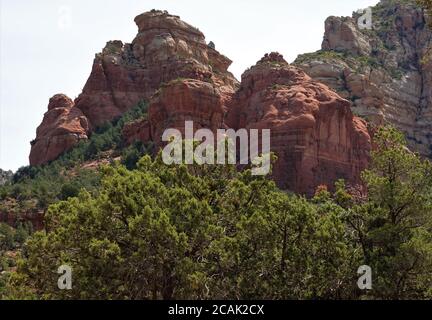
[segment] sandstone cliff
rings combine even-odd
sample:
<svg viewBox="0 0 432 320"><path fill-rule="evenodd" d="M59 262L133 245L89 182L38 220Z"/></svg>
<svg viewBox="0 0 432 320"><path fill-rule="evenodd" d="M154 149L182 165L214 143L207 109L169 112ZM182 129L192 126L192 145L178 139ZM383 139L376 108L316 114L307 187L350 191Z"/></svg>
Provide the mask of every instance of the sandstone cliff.
<svg viewBox="0 0 432 320"><path fill-rule="evenodd" d="M354 117L350 109L351 104L326 86L313 80L300 69L289 65L279 53L268 54L254 66L243 74L239 90L224 104L223 94L217 88L206 82L188 79L173 81L164 86L150 101L148 120L136 122L133 131L128 125L123 133L128 141L136 139L146 142L152 140L159 146L164 129L176 128L183 132L186 119L194 121L195 130L208 127L214 131L219 128L271 129L271 149L278 157L273 172L273 177L280 187L305 194L312 194L317 186L324 185L331 187L337 179L344 179L351 184L359 183L361 171L367 167L371 145L370 136L365 122L359 118Z"/></svg>
<svg viewBox="0 0 432 320"><path fill-rule="evenodd" d="M224 102L224 94L217 87L210 83L192 79L184 79L186 80L173 81L159 91L150 102L149 111L149 118L151 131L151 135L157 146L160 142L164 131L169 128L176 128L184 133L185 121L193 121L195 130L202 128L207 128L216 132L216 130L223 127L223 120L226 109Z"/></svg>
<svg viewBox="0 0 432 320"><path fill-rule="evenodd" d="M294 63L315 79L328 85L343 97L352 101L354 113L363 117L376 124L388 122L405 132L411 148L427 156L432 156L432 70L431 49L432 41L432 33L428 26L429 16L412 1L382 0L378 5L372 8L372 30L360 29L357 22L360 15L356 13L351 17L329 17L325 23L325 33L321 51L300 56Z"/></svg>
<svg viewBox="0 0 432 320"><path fill-rule="evenodd" d="M95 59L92 72L81 95L74 102L62 95L57 95L51 99L49 109L37 133L37 137L33 144L30 159L32 165L42 164L54 159L83 139L87 138L96 127L121 115L140 100L149 101L148 116L125 125L123 129L124 140L130 144L137 140L147 143L152 141L157 146L161 146L161 138L165 129L172 128L184 129L185 120L194 121L194 129L208 128L214 131L220 128L270 129L272 150L280 157L274 168L273 177L282 188L311 195L317 186L324 184L332 187L335 180L343 178L352 184L359 183L359 173L369 164L370 138L365 122L352 115L350 103L324 85L312 79L299 69L288 64L279 53L273 53L266 56L242 76L241 84L227 71L231 61L217 52L212 45L206 45L203 33L176 17L161 11L153 11L140 15L135 20L140 32L131 44L124 44L119 41L111 41Z"/></svg>
<svg viewBox="0 0 432 320"><path fill-rule="evenodd" d="M50 102L49 110L37 132L37 136L33 143L30 158L30 165L40 165L55 159L62 153L78 143L80 139L84 139L97 127L105 122L115 119L142 100L147 100L164 84L177 79L193 79L210 84L219 90L223 100L229 97L238 85L237 81L227 69L233 62L206 44L204 35L197 29L184 22L177 16L171 15L166 12L154 10L135 17L139 32L131 44L124 44L120 41L109 41L101 53L96 55L91 73L82 93L73 104L70 100L60 107Z"/></svg>
<svg viewBox="0 0 432 320"><path fill-rule="evenodd" d="M236 128L258 129L271 128L271 149L279 157L273 172L273 177L280 187L301 193L312 194L319 185L332 186L337 179L344 179L353 185L359 182L360 174L368 165L370 146L370 137L365 122L359 118L354 117L350 109L350 103L324 85L313 80L301 70L288 64L280 54L268 54L253 67L243 74L240 88L232 101L228 119L230 126Z"/></svg>

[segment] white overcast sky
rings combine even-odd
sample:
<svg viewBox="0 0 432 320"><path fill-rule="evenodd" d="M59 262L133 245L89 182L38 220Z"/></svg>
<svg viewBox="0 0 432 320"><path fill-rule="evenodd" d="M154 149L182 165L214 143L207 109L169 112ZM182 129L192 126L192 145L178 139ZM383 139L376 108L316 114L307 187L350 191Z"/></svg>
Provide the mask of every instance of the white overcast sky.
<svg viewBox="0 0 432 320"><path fill-rule="evenodd" d="M219 51L234 61L230 69L238 79L244 70L262 57L266 52L279 51L291 63L298 54L319 50L322 41L325 19L331 15L342 16L351 15L353 11L376 4L378 0L222 0L214 1L196 0L0 0L0 168L14 170L28 164L30 144L47 108L49 98L57 93L64 93L73 98L78 96L90 73L95 53L99 52L109 40L131 41L137 33L137 28L133 20L138 14L153 9L167 10L172 14L180 15L182 19L203 31L207 41L213 41Z"/></svg>

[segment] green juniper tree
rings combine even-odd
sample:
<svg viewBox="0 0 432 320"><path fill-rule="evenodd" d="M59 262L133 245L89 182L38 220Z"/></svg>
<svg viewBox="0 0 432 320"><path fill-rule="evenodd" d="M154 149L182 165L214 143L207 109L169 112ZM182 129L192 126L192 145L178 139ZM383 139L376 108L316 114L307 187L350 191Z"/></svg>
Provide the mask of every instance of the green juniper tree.
<svg viewBox="0 0 432 320"><path fill-rule="evenodd" d="M385 299L430 298L432 284L432 186L432 167L430 161L422 159L407 148L404 136L391 127L385 127L378 130L374 138L375 150L372 154L372 161L370 169L364 172L363 176L368 192L367 201L350 209L349 224L354 230L363 253L363 262L373 268L374 276L374 287L368 296Z"/></svg>
<svg viewBox="0 0 432 320"><path fill-rule="evenodd" d="M389 126L375 133L371 167L362 174L367 192L362 198L348 192L342 180L336 183L336 192L332 194L322 187L311 200L279 190L273 182L265 177L253 177L249 168L239 173L234 166L192 165L164 165L160 155L153 159L148 156L142 158L133 171L120 164L104 167L101 185L97 193L92 194L82 190L77 196L51 206L46 216L46 230L34 234L24 247L17 271L8 278L3 298L72 299L348 299L368 298L393 299L430 298L432 293L431 180L431 164L407 149L402 135ZM373 269L373 289L365 294L356 287L358 266L368 264ZM60 291L57 286L58 267L65 264L73 269L73 290Z"/></svg>

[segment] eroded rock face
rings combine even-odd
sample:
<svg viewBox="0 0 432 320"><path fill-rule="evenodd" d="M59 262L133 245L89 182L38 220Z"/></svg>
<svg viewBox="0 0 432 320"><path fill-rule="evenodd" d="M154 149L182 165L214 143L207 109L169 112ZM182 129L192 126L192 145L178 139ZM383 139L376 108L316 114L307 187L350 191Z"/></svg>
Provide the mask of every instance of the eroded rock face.
<svg viewBox="0 0 432 320"><path fill-rule="evenodd" d="M37 130L37 138L32 143L32 147L30 155L30 164L34 166L43 164L50 161L54 160L64 152L72 148L82 139L87 139L87 135L89 131L89 125L87 119L80 110L76 107L71 99L61 93L52 97L49 102L48 111L44 116L42 123Z"/></svg>
<svg viewBox="0 0 432 320"><path fill-rule="evenodd" d="M390 123L406 133L411 148L426 156L432 157L432 72L432 63L430 49L432 42L432 33L428 26L429 17L412 1L398 1L382 0L378 5L372 8L373 18L373 30L360 30L357 24L359 15L355 14L351 17L331 17L326 20L324 40L321 51L299 56L295 64L303 69L313 78L328 85L343 97L353 102L353 112L369 120L375 124Z"/></svg>
<svg viewBox="0 0 432 320"><path fill-rule="evenodd" d="M238 86L238 82L231 73L227 71L232 61L206 44L204 35L197 29L184 22L177 16L170 15L166 12L154 10L138 16L135 20L139 30L138 34L131 44L125 44L120 41L109 41L102 52L96 55L91 73L82 93L76 100L70 115L67 108L61 109L68 114L51 113L47 114L32 148L30 159L31 165L40 165L54 159L86 136L84 135L59 137L58 131L62 131L64 127L76 127L75 117L85 116L87 123L86 133L90 133L97 127L105 122L119 117L126 111L142 100L149 100L162 84L166 84L173 80L192 79L208 83L217 88L220 92L222 99L228 99ZM55 121L57 117L63 119L59 122ZM72 123L67 125L69 118ZM46 149L51 152L45 154Z"/></svg>
<svg viewBox="0 0 432 320"><path fill-rule="evenodd" d="M173 81L162 87L150 102L148 121L137 123L136 129L142 126L142 130L135 131L128 129L127 137L145 136L143 142L154 141L157 148L162 146L162 133L169 128L179 129L184 135L185 121L193 121L195 131L201 128L208 128L215 132L220 128L271 130L271 149L279 157L273 172L273 177L280 187L305 194L312 195L318 185L326 185L331 189L335 181L342 178L352 185L359 183L360 172L367 167L371 145L370 137L365 122L359 118L354 117L350 109L351 104L326 86L313 80L301 70L288 64L279 53L268 54L252 68L243 74L240 89L227 100L218 88L210 83L198 80L181 80Z"/></svg>
<svg viewBox="0 0 432 320"><path fill-rule="evenodd" d="M271 149L279 157L273 172L273 177L282 188L311 195L319 185L326 185L332 188L335 181L343 178L352 184L358 183L360 172L367 167L371 145L369 134L364 121L352 115L349 102L330 90L327 86L314 81L301 70L288 64L278 53L272 53L264 58L242 76L241 87L233 99L228 117L229 125L235 128L260 129L271 129Z"/></svg>
<svg viewBox="0 0 432 320"><path fill-rule="evenodd" d="M39 165L56 158L63 152L71 148L81 139L85 139L98 125L116 118L144 98L149 101L148 117L128 124L123 128L123 135L127 144L135 141L152 142L158 147L162 146L162 135L167 128L174 128L184 132L185 121L194 121L194 131L204 127L215 131L220 128L271 129L271 148L279 158L272 176L282 188L312 195L318 185L327 185L331 188L336 180L343 178L353 184L358 183L360 171L367 167L370 139L365 123L352 115L349 102L330 90L327 86L313 80L298 68L291 66L277 52L267 55L243 75L241 86L227 70L232 61L217 52L214 45L208 46L200 31L166 12L152 11L139 16L135 20L140 31L131 45L117 41L109 42L103 52L96 56L91 74L82 93L74 103L66 96L58 95L52 98L43 122L38 129L30 157L31 165Z"/></svg>
<svg viewBox="0 0 432 320"><path fill-rule="evenodd" d="M137 141L147 142L152 141L150 129L150 124L147 118L141 119L125 124L124 129L123 127L122 135L126 143L130 145Z"/></svg>
<svg viewBox="0 0 432 320"><path fill-rule="evenodd" d="M212 83L191 79L186 80L174 81L163 87L152 99L149 108L149 117L151 136L157 147L160 146L163 133L166 129L171 128L177 129L184 134L185 128L185 121L193 121L194 130L198 130L202 128L206 128L216 132L216 130L223 127L223 120L226 109L223 96L219 89Z"/></svg>
<svg viewBox="0 0 432 320"><path fill-rule="evenodd" d="M322 45L322 50L329 50L348 51L354 54L363 55L367 55L371 53L372 49L371 45L368 40L367 36L365 35L359 30L356 19L348 17L341 18L332 16L327 19L325 23L325 33Z"/></svg>
<svg viewBox="0 0 432 320"><path fill-rule="evenodd" d="M166 12L158 11L151 11L135 17L139 32L131 44L124 44L120 41L109 41L101 54L96 55L92 72L81 94L76 101L76 105L88 118L93 128L106 121L110 121L122 114L141 100L147 100L158 90L161 85L176 79L195 79L213 83L229 94L235 90L237 82L232 74L227 71L232 62L215 50L207 46L204 35L197 29L183 21L177 16L170 15Z"/></svg>

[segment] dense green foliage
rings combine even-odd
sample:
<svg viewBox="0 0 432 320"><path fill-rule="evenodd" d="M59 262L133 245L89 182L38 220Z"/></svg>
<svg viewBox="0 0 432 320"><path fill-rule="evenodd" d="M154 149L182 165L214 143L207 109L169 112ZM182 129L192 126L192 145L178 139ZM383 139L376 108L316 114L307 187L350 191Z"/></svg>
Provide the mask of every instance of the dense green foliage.
<svg viewBox="0 0 432 320"><path fill-rule="evenodd" d="M430 162L422 159L407 149L403 135L392 128L388 128L379 132L376 138L376 150L372 155L373 161L371 169L364 172L363 177L368 187L368 201L354 207L349 221L355 232L358 242L361 246L365 263L375 269L375 290L370 295L379 298L413 298L432 297L432 205L431 201L432 189L432 167Z"/></svg>
<svg viewBox="0 0 432 320"><path fill-rule="evenodd" d="M33 233L33 228L31 223L20 223L17 228L13 228L3 223L0 223L0 297L2 296L2 292L4 291L7 280L9 276L9 272L16 266L16 250L22 247L23 243L28 239L29 235Z"/></svg>
<svg viewBox="0 0 432 320"><path fill-rule="evenodd" d="M104 168L101 186L97 195L81 190L77 196L50 206L47 215L47 231L35 233L27 242L16 272L8 279L3 298L72 299L338 299L377 298L381 299L432 298L432 251L431 164L407 150L402 135L391 128L383 128L375 136L377 146L370 169L364 172L363 176L367 191L363 196L348 193L343 182L339 181L333 194L321 187L311 200L279 190L273 182L263 177L252 177L249 169L239 173L233 166L164 165L160 158L143 157L133 171L118 163ZM365 263L373 269L373 290L361 291L357 286L357 268ZM62 291L57 288L57 268L65 263L73 269L73 289Z"/></svg>
<svg viewBox="0 0 432 320"><path fill-rule="evenodd" d="M11 171L5 171L1 169L0 170L0 186L4 185L9 184L12 178L13 174Z"/></svg>
<svg viewBox="0 0 432 320"><path fill-rule="evenodd" d="M33 232L33 228L31 223L20 223L17 228L13 228L3 223L0 223L0 251L4 251L11 250L15 249L16 247L20 247L27 239L29 235Z"/></svg>
<svg viewBox="0 0 432 320"><path fill-rule="evenodd" d="M123 163L130 169L135 168L138 160L145 154L152 152L152 145L147 145L137 142L130 146L126 146L122 138L122 131L125 124L132 121L146 117L147 109L147 104L142 102L111 123L107 123L97 128L88 141L83 141L71 151L67 152L57 160L40 167L22 167L14 174L0 170L0 215L2 212L16 217L18 221L22 220L20 216L23 212L27 215L36 214L38 210L45 210L49 205L78 195L82 188L93 194L97 194L100 183L101 175L99 170L82 168L83 164L95 161L108 159L112 162L114 158L121 157ZM18 224L18 228L13 228L4 224L0 224L0 273L6 271L15 266L15 258L21 250L21 245L33 231L31 223L25 224ZM0 293L8 276L4 274L0 276Z"/></svg>

